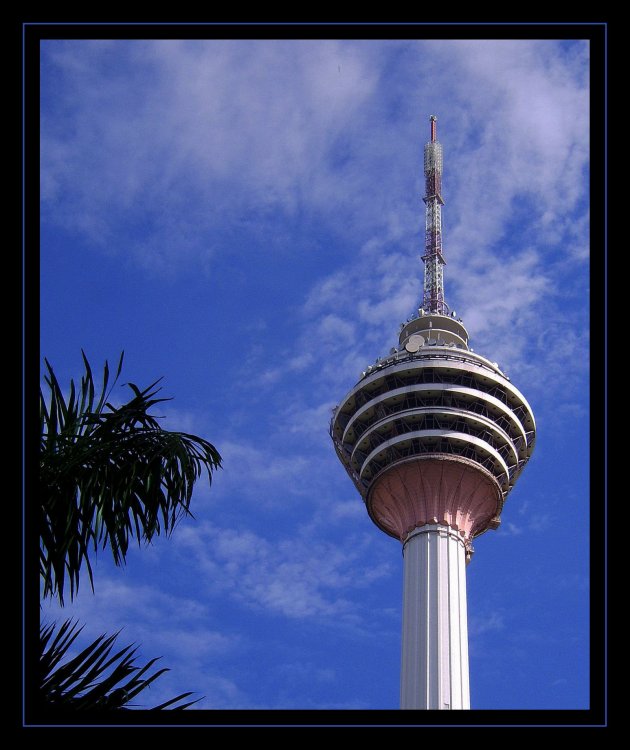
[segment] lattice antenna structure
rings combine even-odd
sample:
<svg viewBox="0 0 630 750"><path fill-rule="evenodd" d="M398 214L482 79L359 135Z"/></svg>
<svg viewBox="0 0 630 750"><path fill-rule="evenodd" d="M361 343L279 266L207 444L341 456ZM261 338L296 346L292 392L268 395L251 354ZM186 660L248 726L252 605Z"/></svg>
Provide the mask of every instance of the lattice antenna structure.
<svg viewBox="0 0 630 750"><path fill-rule="evenodd" d="M425 265L424 277L423 300L422 307L426 313L434 313L448 315L449 311L444 298L444 291L443 268L445 261L442 252L442 241L441 208L444 203L441 193L442 167L442 148L436 137L436 128L437 116L430 115L431 139L424 147L425 196L423 200L426 206L425 250L422 259Z"/></svg>

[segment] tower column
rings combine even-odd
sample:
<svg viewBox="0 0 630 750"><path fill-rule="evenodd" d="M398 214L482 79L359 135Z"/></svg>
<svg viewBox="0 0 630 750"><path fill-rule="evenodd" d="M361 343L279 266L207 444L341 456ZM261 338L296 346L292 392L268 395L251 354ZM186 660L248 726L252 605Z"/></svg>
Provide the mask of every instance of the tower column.
<svg viewBox="0 0 630 750"><path fill-rule="evenodd" d="M403 546L404 566L402 636L401 709L470 709L466 589L466 549L462 535L450 526L438 524L427 524L413 530L407 537Z"/></svg>

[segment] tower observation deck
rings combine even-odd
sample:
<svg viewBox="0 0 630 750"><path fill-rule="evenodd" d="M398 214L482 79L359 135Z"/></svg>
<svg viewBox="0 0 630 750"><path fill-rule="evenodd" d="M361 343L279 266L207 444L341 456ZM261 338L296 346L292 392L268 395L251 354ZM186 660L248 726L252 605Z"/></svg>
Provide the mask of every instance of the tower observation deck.
<svg viewBox="0 0 630 750"><path fill-rule="evenodd" d="M431 116L431 139L424 147L426 221L423 294L420 309L400 326L397 346L362 372L359 381L334 410L329 430L338 456L364 501L369 516L382 531L402 542L404 559L401 709L470 709L465 564L471 560L474 538L499 526L504 502L532 453L535 440L535 420L528 402L497 364L473 352L468 345L468 333L460 317L450 311L444 299L441 208L442 149L436 138L436 118Z"/></svg>

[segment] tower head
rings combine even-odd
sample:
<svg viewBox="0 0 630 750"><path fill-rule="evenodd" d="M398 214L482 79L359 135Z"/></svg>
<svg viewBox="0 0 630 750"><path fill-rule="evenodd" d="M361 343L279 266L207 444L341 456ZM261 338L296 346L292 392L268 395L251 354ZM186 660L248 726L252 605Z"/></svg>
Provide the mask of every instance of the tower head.
<svg viewBox="0 0 630 750"><path fill-rule="evenodd" d="M535 440L535 421L529 404L496 364L472 352L468 344L468 332L454 311L450 312L444 297L441 208L442 149L436 138L436 116L430 116L431 139L424 148L426 227L423 259L425 270L422 306L400 327L398 346L363 372L359 381L334 411L330 431L338 456L365 501L369 515L379 528L404 542L413 529L432 523L445 524L461 532L470 552L473 537L499 525L504 501L531 455Z"/></svg>

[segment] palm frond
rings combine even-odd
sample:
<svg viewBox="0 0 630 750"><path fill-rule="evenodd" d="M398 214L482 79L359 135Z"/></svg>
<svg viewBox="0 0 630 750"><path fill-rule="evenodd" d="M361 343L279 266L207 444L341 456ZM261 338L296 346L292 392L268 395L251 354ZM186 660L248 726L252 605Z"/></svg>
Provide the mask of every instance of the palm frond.
<svg viewBox="0 0 630 750"><path fill-rule="evenodd" d="M142 389L128 382L134 398L117 408L108 400L122 369L122 353L111 386L109 366L105 363L100 391L97 395L91 368L83 352L84 371L78 390L72 380L67 401L50 363L45 359L47 396L40 390L41 447L40 452L40 567L44 596L57 596L63 605L66 582L72 599L78 591L81 571L85 568L93 588L90 554L109 547L116 565L125 561L130 539L147 542L162 533L170 534L182 515L191 515L189 507L195 482L205 474L211 484L213 471L221 467L221 456L213 445L202 438L187 433L164 430L149 409L169 399L157 397L159 380Z"/></svg>
<svg viewBox="0 0 630 750"><path fill-rule="evenodd" d="M102 634L75 656L70 658L68 651L83 628L78 628L78 623L66 619L55 633L56 625L45 625L40 628L40 654L39 701L42 708L72 710L117 710L128 709L135 706L131 701L168 670L164 667L151 674L147 674L159 659L153 658L143 666L136 665L136 649L130 644L111 655L119 632L108 636ZM171 705L174 710L183 710L199 700L181 703L192 694L187 691L151 709L159 711Z"/></svg>

